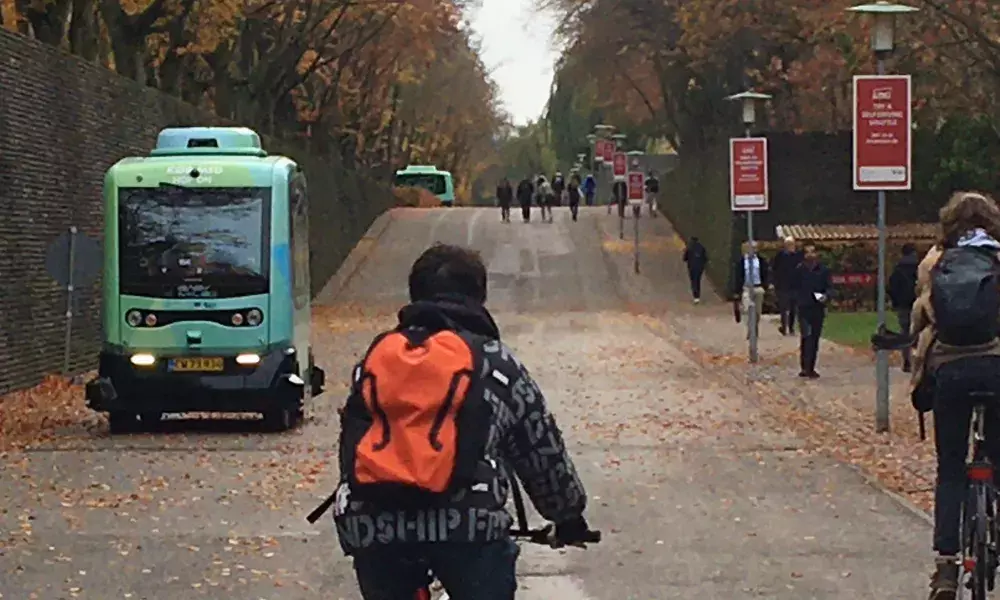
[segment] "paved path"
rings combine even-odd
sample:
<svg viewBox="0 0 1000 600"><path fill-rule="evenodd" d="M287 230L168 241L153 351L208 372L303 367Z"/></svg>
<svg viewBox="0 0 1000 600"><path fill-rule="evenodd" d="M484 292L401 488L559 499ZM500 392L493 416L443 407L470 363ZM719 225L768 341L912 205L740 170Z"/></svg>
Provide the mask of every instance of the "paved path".
<svg viewBox="0 0 1000 600"><path fill-rule="evenodd" d="M508 342L535 373L565 431L590 496L590 521L605 532L605 542L586 551L557 552L525 547L520 567L521 597L530 600L912 598L924 593L928 534L926 523L865 483L853 470L807 448L807 441L780 427L719 368L704 364L688 346L689 325L697 322L667 270L650 268L641 276L631 274L631 259L604 231L615 222L599 208L582 210L580 223L571 223L564 208L553 223L501 224L498 211L486 209L396 210L379 238L362 242L367 259L354 258L341 290L325 290L315 316L317 357L333 382L300 432L266 435L240 422L110 439L98 422L87 420L60 429L41 448L4 455L0 473L0 589L3 600L80 598L306 600L358 598L348 561L339 554L330 526L309 527L302 517L335 483L336 410L351 365L375 331L389 324L406 295L406 275L413 258L435 239L479 248L490 267L490 305ZM653 223L649 260L672 261L669 229Z"/></svg>

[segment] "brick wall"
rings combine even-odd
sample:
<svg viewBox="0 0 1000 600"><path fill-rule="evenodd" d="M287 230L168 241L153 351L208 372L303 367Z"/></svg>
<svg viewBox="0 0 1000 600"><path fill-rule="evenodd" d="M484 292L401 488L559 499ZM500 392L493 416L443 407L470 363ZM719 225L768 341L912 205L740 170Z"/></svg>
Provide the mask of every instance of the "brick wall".
<svg viewBox="0 0 1000 600"><path fill-rule="evenodd" d="M65 333L65 293L44 270L46 249L62 233L75 225L81 233L100 241L102 226L102 184L104 171L123 156L145 154L154 145L157 132L167 126L222 124L216 116L40 43L0 29L0 392L33 384L46 374L62 370ZM311 267L314 292L321 288L373 220L393 202L389 190L340 167L337 159L308 156L289 144L265 139L267 151L291 156L302 164L310 181L314 261ZM94 367L100 340L99 284L78 291L79 303L72 325L71 371L78 372Z"/></svg>

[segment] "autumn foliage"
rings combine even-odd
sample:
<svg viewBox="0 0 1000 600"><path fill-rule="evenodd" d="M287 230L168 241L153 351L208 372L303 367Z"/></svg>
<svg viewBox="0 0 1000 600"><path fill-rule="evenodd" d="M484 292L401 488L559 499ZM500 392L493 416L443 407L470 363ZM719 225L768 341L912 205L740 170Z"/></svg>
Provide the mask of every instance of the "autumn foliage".
<svg viewBox="0 0 1000 600"><path fill-rule="evenodd" d="M552 106L569 106L585 96L595 115L624 128L635 127L667 138L677 147L698 147L706 138L727 137L738 122L738 108L723 97L752 87L775 96L767 112L771 128L794 131L833 131L851 128L852 76L874 72L869 20L846 10L859 0L545 0L541 3L559 12L566 48L559 66ZM897 19L896 50L886 63L889 72L913 73L917 124L932 125L955 114L985 115L995 121L1000 117L1000 46L1000 16L995 3L978 0L912 0L920 12ZM549 113L554 120L566 119L564 111Z"/></svg>
<svg viewBox="0 0 1000 600"><path fill-rule="evenodd" d="M455 174L458 194L466 192L479 167L472 158L487 147L500 121L495 89L462 22L465 2L453 0L0 0L0 25L104 65L128 77L214 111L226 119L255 127L267 133L296 138L311 151L342 154L349 165L374 170L387 180L396 169L409 163L434 164Z"/></svg>

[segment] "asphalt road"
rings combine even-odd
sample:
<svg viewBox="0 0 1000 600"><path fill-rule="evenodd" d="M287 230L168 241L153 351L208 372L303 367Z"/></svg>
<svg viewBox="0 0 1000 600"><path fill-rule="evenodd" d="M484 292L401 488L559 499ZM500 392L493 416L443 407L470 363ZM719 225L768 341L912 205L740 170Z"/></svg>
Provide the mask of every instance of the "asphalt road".
<svg viewBox="0 0 1000 600"><path fill-rule="evenodd" d="M359 599L349 562L340 553L329 522L309 526L303 518L335 483L336 413L349 369L373 334L389 324L405 298L409 263L435 240L471 245L481 251L490 269L490 305L505 337L540 382L563 429L588 490L592 525L604 531L606 541L583 552L524 547L519 570L522 598L537 600L916 598L925 593L930 534L925 522L867 484L849 468L804 450L801 441L763 421L742 395L690 360L630 298L633 288L656 294L657 284L630 273L631 260L601 233L605 209L585 209L577 224L557 210L556 223L503 224L492 209L395 210L378 236L363 240L334 287L321 294L314 322L318 362L326 368L330 384L301 430L278 435L259 432L251 422L168 423L163 431L110 438L101 424L82 423L29 452L8 455L0 470L0 598L6 600L78 598L296 600Z"/></svg>

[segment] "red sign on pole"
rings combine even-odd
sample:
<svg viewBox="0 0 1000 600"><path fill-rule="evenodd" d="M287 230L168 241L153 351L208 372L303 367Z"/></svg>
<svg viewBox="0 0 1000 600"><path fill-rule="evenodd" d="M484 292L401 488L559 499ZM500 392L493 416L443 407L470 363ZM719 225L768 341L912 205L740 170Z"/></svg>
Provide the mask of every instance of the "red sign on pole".
<svg viewBox="0 0 1000 600"><path fill-rule="evenodd" d="M629 201L635 203L641 203L645 198L644 174L641 172L628 172L628 188L627 192Z"/></svg>
<svg viewBox="0 0 1000 600"><path fill-rule="evenodd" d="M613 157L613 173L615 180L624 181L625 178L628 171L627 158L624 152L616 152Z"/></svg>
<svg viewBox="0 0 1000 600"><path fill-rule="evenodd" d="M594 152L593 157L596 162L603 162L604 158L604 151L605 139L596 139L594 147Z"/></svg>
<svg viewBox="0 0 1000 600"><path fill-rule="evenodd" d="M604 162L611 163L613 159L614 154L616 150L616 145L615 141L611 140L605 140L603 148L603 158Z"/></svg>
<svg viewBox="0 0 1000 600"><path fill-rule="evenodd" d="M765 211L769 209L767 142L766 138L731 138L730 146L731 210L736 211Z"/></svg>
<svg viewBox="0 0 1000 600"><path fill-rule="evenodd" d="M912 142L911 79L910 75L874 76L854 76L853 177L854 190L910 190L912 182Z"/></svg>

